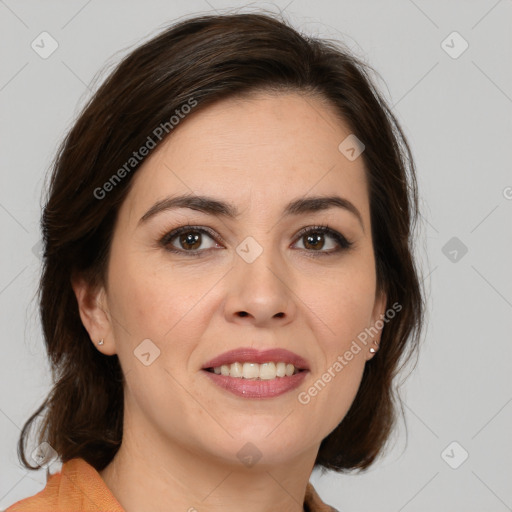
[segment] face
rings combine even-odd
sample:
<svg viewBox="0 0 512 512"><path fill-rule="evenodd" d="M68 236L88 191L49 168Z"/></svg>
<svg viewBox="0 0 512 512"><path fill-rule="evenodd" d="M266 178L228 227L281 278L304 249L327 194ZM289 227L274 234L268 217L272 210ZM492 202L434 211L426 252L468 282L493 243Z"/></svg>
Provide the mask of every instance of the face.
<svg viewBox="0 0 512 512"><path fill-rule="evenodd" d="M125 378L125 426L159 442L159 449L180 445L195 453L238 464L237 452L249 441L258 448L264 464L281 464L318 447L321 441L340 423L356 396L366 361L371 358L371 339L356 352L353 343L361 332L373 326L385 311L385 297L377 294L367 184L362 157L349 161L337 147L351 132L319 99L292 94L268 95L261 93L245 99L228 99L189 116L137 171L129 193L121 207L113 236L107 281L88 310L80 284L75 285L83 322L93 340L106 339L100 349L105 355L118 354ZM303 358L308 365L295 388L274 396L248 397L226 390L202 367L213 358L237 348L286 349ZM169 208L161 201L185 194L196 199L195 205ZM204 212L196 197L201 195L225 204ZM335 196L345 200L345 207L303 200ZM276 381L291 377L277 377L265 381L271 391ZM299 207L287 212L288 205L298 201ZM286 358L275 356L270 361L281 362ZM186 226L178 235L174 230Z"/></svg>

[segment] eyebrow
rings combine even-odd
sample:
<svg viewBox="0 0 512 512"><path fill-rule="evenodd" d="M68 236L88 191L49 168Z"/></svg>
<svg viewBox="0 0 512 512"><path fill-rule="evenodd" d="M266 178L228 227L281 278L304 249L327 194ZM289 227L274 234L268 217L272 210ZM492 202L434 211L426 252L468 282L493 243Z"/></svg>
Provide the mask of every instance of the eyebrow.
<svg viewBox="0 0 512 512"><path fill-rule="evenodd" d="M234 219L240 216L239 210L233 205L207 196L187 195L179 195L181 196L167 197L157 202L139 219L139 224L145 223L149 219L161 212L181 208L186 208L202 212L209 215L219 216L227 218ZM304 198L293 200L283 209L283 216L291 216L317 212L336 207L350 212L357 217L364 231L364 227L362 215L352 202L345 198L335 195L331 196L319 196Z"/></svg>

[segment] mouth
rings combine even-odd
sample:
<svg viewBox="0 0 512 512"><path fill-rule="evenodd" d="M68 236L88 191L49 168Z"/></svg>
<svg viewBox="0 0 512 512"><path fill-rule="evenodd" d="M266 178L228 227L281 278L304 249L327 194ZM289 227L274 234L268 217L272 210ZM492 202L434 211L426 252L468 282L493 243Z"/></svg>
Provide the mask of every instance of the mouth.
<svg viewBox="0 0 512 512"><path fill-rule="evenodd" d="M307 371L306 369L299 369L290 363L270 361L262 364L251 362L237 362L226 365L224 365L202 369L208 372L227 377L238 378L250 380L272 380L278 378L290 377L299 373Z"/></svg>
<svg viewBox="0 0 512 512"><path fill-rule="evenodd" d="M292 365L286 365L280 361L276 366L273 362L258 364L247 362L243 364L235 362L230 365L223 365L219 367L212 367L201 369L210 382L222 390L240 398L257 400L272 399L287 394L300 386L307 377L309 370L296 368ZM233 366L238 373L230 374ZM238 375L241 366L242 375ZM256 372L260 372L257 376Z"/></svg>
<svg viewBox="0 0 512 512"><path fill-rule="evenodd" d="M285 349L272 349L261 351L251 348L241 348L226 352L204 364L202 370L226 377L230 377L251 380L269 380L286 378L309 370L308 362L300 356L292 352Z"/></svg>

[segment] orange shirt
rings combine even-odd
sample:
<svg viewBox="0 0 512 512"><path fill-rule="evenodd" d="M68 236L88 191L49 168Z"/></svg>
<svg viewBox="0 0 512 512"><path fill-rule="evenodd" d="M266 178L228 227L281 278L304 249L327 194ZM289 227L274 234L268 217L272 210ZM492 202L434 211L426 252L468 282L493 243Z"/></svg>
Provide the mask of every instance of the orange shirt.
<svg viewBox="0 0 512 512"><path fill-rule="evenodd" d="M10 506L5 512L124 512L122 507L112 494L98 472L82 458L74 458L63 464L60 472L51 474L44 489L35 495L21 500ZM322 502L312 485L308 481L304 503L305 512L337 512L337 510Z"/></svg>

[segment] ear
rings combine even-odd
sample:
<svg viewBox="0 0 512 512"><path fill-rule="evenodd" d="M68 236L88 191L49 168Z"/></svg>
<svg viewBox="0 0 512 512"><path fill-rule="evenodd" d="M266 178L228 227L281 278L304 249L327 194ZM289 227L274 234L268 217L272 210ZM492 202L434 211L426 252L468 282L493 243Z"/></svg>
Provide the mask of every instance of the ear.
<svg viewBox="0 0 512 512"><path fill-rule="evenodd" d="M77 301L81 320L91 339L95 347L105 355L112 355L116 353L114 336L109 311L107 305L107 299L105 290L103 286L94 286L82 276L73 276L71 282ZM104 339L103 345L98 345L98 341Z"/></svg>
<svg viewBox="0 0 512 512"><path fill-rule="evenodd" d="M380 344L381 335L381 331L385 324L385 323L382 319L384 318L387 304L387 294L383 291L377 291L376 293L374 306L372 314L371 332L379 331L376 334L372 335L372 340L369 348L373 347L376 351L380 350L377 344ZM367 360L368 360L375 356L376 352L371 353L368 348L367 356Z"/></svg>

